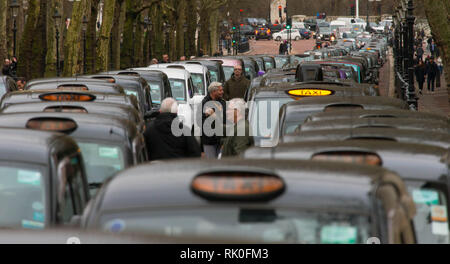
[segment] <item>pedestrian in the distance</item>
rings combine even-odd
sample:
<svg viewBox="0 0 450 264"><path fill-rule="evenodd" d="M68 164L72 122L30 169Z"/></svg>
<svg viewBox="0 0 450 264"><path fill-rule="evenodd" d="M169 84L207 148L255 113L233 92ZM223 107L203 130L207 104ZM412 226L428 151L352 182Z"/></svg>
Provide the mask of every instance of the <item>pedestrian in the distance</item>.
<svg viewBox="0 0 450 264"><path fill-rule="evenodd" d="M419 85L419 94L422 95L423 86L425 81L426 67L422 60L420 58L418 64L415 68L415 73L416 79Z"/></svg>
<svg viewBox="0 0 450 264"><path fill-rule="evenodd" d="M171 63L170 59L168 54L163 54L161 64L167 63Z"/></svg>
<svg viewBox="0 0 450 264"><path fill-rule="evenodd" d="M244 98L246 92L250 85L250 81L244 76L243 67L239 65L235 65L237 66L234 66L234 71L231 77L228 81L225 82L224 89L224 99L226 100L230 100L234 98Z"/></svg>
<svg viewBox="0 0 450 264"><path fill-rule="evenodd" d="M223 99L224 90L222 84L217 82L212 82L208 88L208 94L204 98L201 105L202 109L202 132L201 141L205 157L209 159L216 159L220 152L221 140L224 135L224 129L226 122L226 103Z"/></svg>
<svg viewBox="0 0 450 264"><path fill-rule="evenodd" d="M427 87L429 92L430 90L433 94L434 93L436 77L438 76L439 72L438 66L434 60L434 58L435 57L431 56L429 62L426 67L427 83Z"/></svg>
<svg viewBox="0 0 450 264"><path fill-rule="evenodd" d="M158 60L155 58L154 57L151 61L150 65L158 64Z"/></svg>
<svg viewBox="0 0 450 264"><path fill-rule="evenodd" d="M2 75L8 76L12 77L11 72L11 61L9 59L5 59L4 62L2 69Z"/></svg>
<svg viewBox="0 0 450 264"><path fill-rule="evenodd" d="M193 135L187 135L175 136L172 130L172 126L175 122L182 131L183 126L182 122L179 120L177 115L178 107L176 100L172 98L167 98L162 101L159 115L149 123L144 134L148 155L150 161L158 160L195 157L201 157L200 147Z"/></svg>
<svg viewBox="0 0 450 264"><path fill-rule="evenodd" d="M416 51L417 60L419 61L423 60L424 51L421 45L420 43Z"/></svg>
<svg viewBox="0 0 450 264"><path fill-rule="evenodd" d="M17 57L13 56L11 60L10 69L11 76L16 79L17 75L17 69L18 61Z"/></svg>

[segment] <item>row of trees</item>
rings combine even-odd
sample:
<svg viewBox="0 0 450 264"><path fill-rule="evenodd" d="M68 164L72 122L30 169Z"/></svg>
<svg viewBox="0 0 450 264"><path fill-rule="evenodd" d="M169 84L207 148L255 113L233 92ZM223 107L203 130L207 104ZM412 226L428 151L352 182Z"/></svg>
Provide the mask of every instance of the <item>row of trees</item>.
<svg viewBox="0 0 450 264"><path fill-rule="evenodd" d="M71 76L83 73L86 66L86 74L106 70L148 65L151 59L155 57L159 59L166 53L172 58L183 56L197 56L200 50L207 54L212 54L217 50L222 21L240 12L236 4L237 0L62 0L20 0L19 14L16 18L18 27L18 41L17 56L19 60L18 75L28 79L55 76L57 72L56 33L60 32L59 45L62 76ZM12 55L12 25L13 18L9 11L10 0L0 0L0 55L3 59ZM54 16L56 9L62 16L61 22L55 21ZM84 54L85 43L86 41L86 53Z"/></svg>

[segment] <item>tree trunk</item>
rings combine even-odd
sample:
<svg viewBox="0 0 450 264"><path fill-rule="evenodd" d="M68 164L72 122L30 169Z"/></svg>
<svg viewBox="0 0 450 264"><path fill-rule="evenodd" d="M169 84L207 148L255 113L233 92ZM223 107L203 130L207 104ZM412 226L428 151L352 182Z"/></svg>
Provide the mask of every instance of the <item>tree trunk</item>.
<svg viewBox="0 0 450 264"><path fill-rule="evenodd" d="M7 23L7 14L6 10L8 5L7 0L0 0L0 59L2 64L4 60L4 59L8 57L7 42Z"/></svg>
<svg viewBox="0 0 450 264"><path fill-rule="evenodd" d="M112 51L112 59L111 57L112 63L112 69L120 69L121 55L120 56L121 50L121 35L123 31L123 26L125 18L125 14L126 8L125 10L124 0L117 0L116 3L115 13L114 18L114 22L112 30L112 43L110 43Z"/></svg>
<svg viewBox="0 0 450 264"><path fill-rule="evenodd" d="M30 0L28 3L27 21L25 26L24 33L19 45L19 50L20 56L18 66L17 75L26 78L27 80L31 78L33 70L32 66L33 54L33 40L34 40L37 17L39 13L39 9L38 0Z"/></svg>
<svg viewBox="0 0 450 264"><path fill-rule="evenodd" d="M116 5L115 0L110 0L105 2L103 9L103 17L102 24L98 41L97 51L96 72L104 71L108 69L110 57L110 41L111 29L112 29Z"/></svg>
<svg viewBox="0 0 450 264"><path fill-rule="evenodd" d="M187 56L194 56L197 54L197 50L195 42L195 37L197 26L197 16L193 16L193 14L196 14L195 5L195 0L186 0L187 2L187 6L185 16L191 18L186 20L188 21L186 22L188 26L186 35L187 39L186 40L186 44Z"/></svg>
<svg viewBox="0 0 450 264"><path fill-rule="evenodd" d="M47 20L46 18L47 23L46 27L47 33L47 51L45 65L45 72L44 77L52 77L56 76L56 55L55 26L55 22L53 16L56 5L54 0L49 0L47 7Z"/></svg>
<svg viewBox="0 0 450 264"><path fill-rule="evenodd" d="M70 26L68 30L65 45L64 68L64 76L73 76L81 72L82 72L81 66L82 58L82 42L81 35L82 27L82 23L83 16L87 13L90 6L90 0L81 0L73 3L73 7Z"/></svg>
<svg viewBox="0 0 450 264"><path fill-rule="evenodd" d="M439 48L445 69L446 76L445 77L447 85L449 100L450 102L450 76L449 72L450 68L450 26L449 28L450 20L450 1L434 0L423 0L426 14L429 23L434 37Z"/></svg>
<svg viewBox="0 0 450 264"><path fill-rule="evenodd" d="M135 53L134 47L135 37L134 33L135 29L134 27L137 15L134 8L135 6L134 0L125 0L126 10L126 16L124 25L123 36L123 41L121 51L121 68L128 68L133 66L135 62L134 52Z"/></svg>
<svg viewBox="0 0 450 264"><path fill-rule="evenodd" d="M211 32L210 33L210 41L211 53L213 54L218 51L218 26L219 20L218 22L219 15L219 11L220 10L216 9L215 10L211 12L210 23Z"/></svg>
<svg viewBox="0 0 450 264"><path fill-rule="evenodd" d="M185 40L184 25L186 22L185 9L186 11L186 0L179 0L178 2L177 11L178 17L176 27L176 57L177 59L181 57L186 55L185 52Z"/></svg>
<svg viewBox="0 0 450 264"><path fill-rule="evenodd" d="M88 17L88 21L86 36L86 67L87 73L94 73L96 68L96 62L97 54L96 56L97 44L97 19L99 11L99 6L100 0L92 0L90 8L90 16Z"/></svg>
<svg viewBox="0 0 450 264"><path fill-rule="evenodd" d="M151 10L153 23L152 36L152 43L153 57L158 58L156 59L161 60L162 54L165 52L164 47L164 43L165 35L163 31L163 30L162 8L160 3L158 3L152 11Z"/></svg>
<svg viewBox="0 0 450 264"><path fill-rule="evenodd" d="M47 5L50 1L50 6L52 1L48 0L40 0L39 14L36 27L33 35L34 39L32 45L32 56L30 60L31 64L32 71L30 72L33 79L38 78L43 76L45 72L45 64L47 52Z"/></svg>

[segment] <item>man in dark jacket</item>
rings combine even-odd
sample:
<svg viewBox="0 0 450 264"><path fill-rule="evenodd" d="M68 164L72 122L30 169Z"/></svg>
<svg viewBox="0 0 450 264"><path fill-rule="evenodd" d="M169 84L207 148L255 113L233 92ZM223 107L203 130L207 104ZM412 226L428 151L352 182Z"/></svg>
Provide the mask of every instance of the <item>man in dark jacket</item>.
<svg viewBox="0 0 450 264"><path fill-rule="evenodd" d="M425 65L421 59L419 59L419 63L418 64L415 68L415 71L416 79L419 85L419 94L422 95L423 86L425 79L426 66Z"/></svg>
<svg viewBox="0 0 450 264"><path fill-rule="evenodd" d="M229 80L225 82L224 89L224 99L228 101L229 100L236 98L244 98L246 92L250 85L250 81L244 76L242 67L240 65L236 65L235 67L234 65L234 72L233 74Z"/></svg>
<svg viewBox="0 0 450 264"><path fill-rule="evenodd" d="M432 56L429 61L429 62L426 67L427 83L428 91L434 92L436 76L439 74L439 69L437 65L434 61L434 57Z"/></svg>
<svg viewBox="0 0 450 264"><path fill-rule="evenodd" d="M203 148L206 158L217 158L219 154L220 150L221 143L221 139L224 135L224 128L226 121L226 103L223 99L224 90L221 83L213 82L208 88L208 94L204 98L201 105L202 109L202 133L201 140Z"/></svg>
<svg viewBox="0 0 450 264"><path fill-rule="evenodd" d="M173 124L182 130L182 124L180 120L178 120L177 113L178 107L176 101L172 98L167 98L161 102L160 113L154 120L152 120L149 124L144 134L149 158L150 161L157 160L196 157L201 157L200 147L195 139L192 135L185 135L177 136L173 135L178 133L172 132Z"/></svg>

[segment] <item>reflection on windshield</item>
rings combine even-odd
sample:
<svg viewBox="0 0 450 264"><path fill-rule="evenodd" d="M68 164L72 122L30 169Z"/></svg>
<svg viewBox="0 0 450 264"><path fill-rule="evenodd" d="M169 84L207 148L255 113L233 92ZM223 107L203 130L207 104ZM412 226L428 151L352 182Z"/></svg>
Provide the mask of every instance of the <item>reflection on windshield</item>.
<svg viewBox="0 0 450 264"><path fill-rule="evenodd" d="M117 172L123 170L125 166L124 162L124 156L122 151L120 147L111 145L93 143L83 142L77 142L81 150L88 180L88 184L95 183L102 183L106 180L111 177Z"/></svg>
<svg viewBox="0 0 450 264"><path fill-rule="evenodd" d="M225 76L225 80L229 80L234 72L234 67L232 66L224 66L223 68Z"/></svg>
<svg viewBox="0 0 450 264"><path fill-rule="evenodd" d="M169 211L141 212L129 212L125 215L105 215L102 219L102 229L111 232L147 232L151 234L166 236L171 236L175 234L180 237L201 238L210 238L254 241L270 243L337 244L348 244L365 243L369 235L370 226L367 216L326 212L304 212L297 210L282 209L278 210L259 210L232 208L223 208L219 209L207 208L205 209L180 209Z"/></svg>
<svg viewBox="0 0 450 264"><path fill-rule="evenodd" d="M191 75L194 86L196 86L197 91L202 95L205 95L205 85L204 81L203 76L202 74L195 73L191 73Z"/></svg>
<svg viewBox="0 0 450 264"><path fill-rule="evenodd" d="M216 71L210 71L212 70L209 71L210 75L211 82L219 82L218 76L218 72Z"/></svg>
<svg viewBox="0 0 450 264"><path fill-rule="evenodd" d="M449 244L449 232L447 205L448 203L446 197L442 191L432 188L428 188L412 187L413 184L410 183L408 188L413 197L416 207L416 214L414 218L414 227L416 232L418 243L423 244Z"/></svg>
<svg viewBox="0 0 450 264"><path fill-rule="evenodd" d="M150 89L152 101L152 103L160 104L161 102L161 83L159 82L149 82Z"/></svg>
<svg viewBox="0 0 450 264"><path fill-rule="evenodd" d="M172 97L178 101L186 101L186 94L185 81L181 79L169 79L172 91Z"/></svg>
<svg viewBox="0 0 450 264"><path fill-rule="evenodd" d="M45 188L45 179L39 169L35 167L25 168L22 165L17 167L7 166L2 165L0 168L0 207L2 212L0 215L0 227L34 229L43 229L45 226Z"/></svg>

